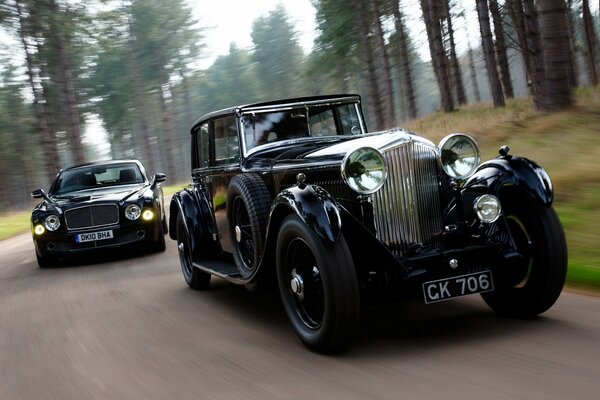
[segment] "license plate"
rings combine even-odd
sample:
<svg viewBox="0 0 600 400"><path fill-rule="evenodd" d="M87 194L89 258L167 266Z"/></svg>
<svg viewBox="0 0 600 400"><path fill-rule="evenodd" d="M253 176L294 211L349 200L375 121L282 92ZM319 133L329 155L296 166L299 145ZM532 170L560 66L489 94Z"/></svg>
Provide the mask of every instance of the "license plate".
<svg viewBox="0 0 600 400"><path fill-rule="evenodd" d="M474 273L448 278L431 281L423 283L424 300L426 304L442 301L452 298L478 293L494 291L492 275L490 270L486 271Z"/></svg>
<svg viewBox="0 0 600 400"><path fill-rule="evenodd" d="M77 234L75 237L76 242L79 243L94 241L104 240L113 238L113 230L107 230L103 231Z"/></svg>

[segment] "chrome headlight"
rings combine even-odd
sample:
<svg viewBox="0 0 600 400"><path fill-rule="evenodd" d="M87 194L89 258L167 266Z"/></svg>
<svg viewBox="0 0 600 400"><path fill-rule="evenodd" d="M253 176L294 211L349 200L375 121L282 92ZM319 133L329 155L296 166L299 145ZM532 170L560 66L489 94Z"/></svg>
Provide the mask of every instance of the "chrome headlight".
<svg viewBox="0 0 600 400"><path fill-rule="evenodd" d="M474 173L479 164L480 159L478 146L472 138L463 134L457 133L445 137L438 146L439 156L441 165L446 174L452 178L457 180L461 180L467 178Z"/></svg>
<svg viewBox="0 0 600 400"><path fill-rule="evenodd" d="M380 189L387 177L387 166L383 155L376 149L369 147L364 147L348 152L341 165L341 174L346 183L356 192L364 195L373 193Z"/></svg>
<svg viewBox="0 0 600 400"><path fill-rule="evenodd" d="M125 215L127 219L132 220L136 220L140 217L141 213L141 208L136 204L130 204L125 210Z"/></svg>
<svg viewBox="0 0 600 400"><path fill-rule="evenodd" d="M491 223L496 221L499 217L501 213L501 207L499 199L493 195L485 194L477 198L474 203L473 208L477 215L480 220L485 223Z"/></svg>
<svg viewBox="0 0 600 400"><path fill-rule="evenodd" d="M44 219L44 225L48 231L55 231L59 228L61 224L60 219L57 215L50 215Z"/></svg>

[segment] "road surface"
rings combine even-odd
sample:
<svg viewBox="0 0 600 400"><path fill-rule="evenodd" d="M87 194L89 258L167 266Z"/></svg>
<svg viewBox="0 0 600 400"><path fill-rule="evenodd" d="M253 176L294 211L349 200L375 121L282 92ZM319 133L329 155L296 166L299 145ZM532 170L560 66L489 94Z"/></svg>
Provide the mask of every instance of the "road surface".
<svg viewBox="0 0 600 400"><path fill-rule="evenodd" d="M302 345L289 326L277 295L254 295L245 290L214 277L209 292L196 292L187 288L181 275L175 243L169 239L164 253L134 257L125 254L75 259L63 267L44 270L37 267L30 235L23 235L0 242L0 399L112 399L512 399L600 399L600 298L564 292L555 307L534 321L504 319L492 314L478 296L426 306L417 301L364 306L359 337L347 354L325 357L311 352Z"/></svg>

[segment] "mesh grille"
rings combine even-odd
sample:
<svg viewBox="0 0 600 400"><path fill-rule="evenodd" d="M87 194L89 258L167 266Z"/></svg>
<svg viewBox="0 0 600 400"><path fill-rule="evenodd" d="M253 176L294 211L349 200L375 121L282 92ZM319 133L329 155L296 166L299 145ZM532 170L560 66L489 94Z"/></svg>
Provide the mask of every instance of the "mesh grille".
<svg viewBox="0 0 600 400"><path fill-rule="evenodd" d="M66 211L65 215L66 223L68 229L77 229L99 227L119 223L119 211L118 206L113 204L114 205L101 205L78 208Z"/></svg>
<svg viewBox="0 0 600 400"><path fill-rule="evenodd" d="M437 170L437 158L435 149L424 144L413 142L407 142L397 147L386 150L384 154L388 167L388 177L386 182L380 190L373 195L373 199L376 233L378 239L385 243L396 256L400 257L413 245L419 243L426 243L431 240L433 236L441 231L443 227Z"/></svg>

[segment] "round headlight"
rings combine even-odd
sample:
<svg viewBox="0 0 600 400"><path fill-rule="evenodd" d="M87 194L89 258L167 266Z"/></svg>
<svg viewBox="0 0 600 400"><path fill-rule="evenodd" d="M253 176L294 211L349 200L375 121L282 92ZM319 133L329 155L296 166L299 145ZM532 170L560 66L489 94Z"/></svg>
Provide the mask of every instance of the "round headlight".
<svg viewBox="0 0 600 400"><path fill-rule="evenodd" d="M154 214L152 210L147 209L143 211L142 218L147 221L152 220L154 216Z"/></svg>
<svg viewBox="0 0 600 400"><path fill-rule="evenodd" d="M48 231L56 231L60 226L60 218L56 215L50 215L45 219L44 224L44 225Z"/></svg>
<svg viewBox="0 0 600 400"><path fill-rule="evenodd" d="M136 220L140 217L141 213L141 210L139 206L135 204L130 204L125 210L125 215L127 219L132 220Z"/></svg>
<svg viewBox="0 0 600 400"><path fill-rule="evenodd" d="M45 229L43 225L37 225L34 227L34 231L36 235L42 235L45 231Z"/></svg>
<svg viewBox="0 0 600 400"><path fill-rule="evenodd" d="M461 180L466 178L473 174L478 166L480 159L478 146L472 138L461 133L449 135L443 139L438 146L441 165L447 175L454 179Z"/></svg>
<svg viewBox="0 0 600 400"><path fill-rule="evenodd" d="M385 160L382 154L376 149L369 147L363 147L352 151L347 154L344 159L341 166L341 174L346 183L355 191L361 194L370 194L375 192L381 188L385 181L387 176L387 168Z"/></svg>
<svg viewBox="0 0 600 400"><path fill-rule="evenodd" d="M498 198L492 195L485 194L477 198L474 203L474 210L481 221L485 223L491 223L497 220L501 213L501 207L500 202Z"/></svg>

